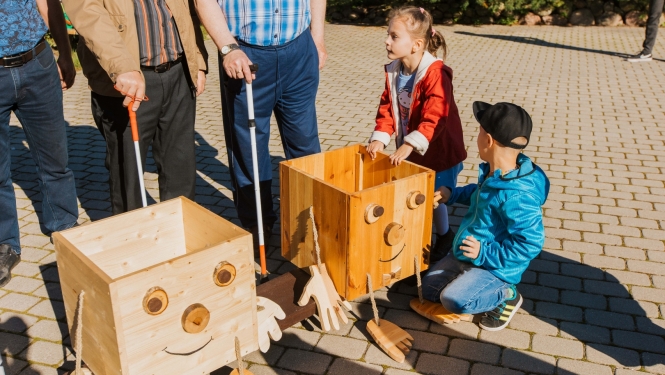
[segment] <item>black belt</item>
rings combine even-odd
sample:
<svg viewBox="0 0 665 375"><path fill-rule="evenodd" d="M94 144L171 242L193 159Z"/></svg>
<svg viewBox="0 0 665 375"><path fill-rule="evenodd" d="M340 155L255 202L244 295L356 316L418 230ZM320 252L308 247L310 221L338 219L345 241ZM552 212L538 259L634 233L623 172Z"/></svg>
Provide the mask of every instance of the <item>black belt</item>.
<svg viewBox="0 0 665 375"><path fill-rule="evenodd" d="M30 61L34 58L46 48L46 41L42 38L35 47L29 51L0 58L0 66L9 67L19 67L25 64Z"/></svg>
<svg viewBox="0 0 665 375"><path fill-rule="evenodd" d="M153 71L157 73L163 73L169 70L173 67L179 64L182 60L182 56L181 56L176 59L176 60L164 63L157 66L141 66L141 70L146 71Z"/></svg>

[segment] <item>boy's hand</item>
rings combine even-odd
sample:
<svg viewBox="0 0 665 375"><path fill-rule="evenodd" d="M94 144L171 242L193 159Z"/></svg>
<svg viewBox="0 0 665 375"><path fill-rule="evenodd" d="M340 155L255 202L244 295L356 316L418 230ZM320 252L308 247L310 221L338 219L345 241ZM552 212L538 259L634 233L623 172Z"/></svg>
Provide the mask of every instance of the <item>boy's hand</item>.
<svg viewBox="0 0 665 375"><path fill-rule="evenodd" d="M463 255L471 259L475 259L478 257L480 250L480 242L476 240L473 236L468 236L461 242L466 246L460 246L460 248L463 252Z"/></svg>
<svg viewBox="0 0 665 375"><path fill-rule="evenodd" d="M398 165L404 160L406 160L411 153L413 151L414 147L407 143L404 143L398 150L389 157L392 164L397 166Z"/></svg>
<svg viewBox="0 0 665 375"><path fill-rule="evenodd" d="M385 146L382 141L375 140L370 143L367 147L367 151L370 156L372 160L374 160L377 152L382 151L384 150Z"/></svg>
<svg viewBox="0 0 665 375"><path fill-rule="evenodd" d="M451 190L444 186L443 186L436 190L435 191L433 199L434 205L435 210L438 207L439 203L447 203L449 199L451 194Z"/></svg>

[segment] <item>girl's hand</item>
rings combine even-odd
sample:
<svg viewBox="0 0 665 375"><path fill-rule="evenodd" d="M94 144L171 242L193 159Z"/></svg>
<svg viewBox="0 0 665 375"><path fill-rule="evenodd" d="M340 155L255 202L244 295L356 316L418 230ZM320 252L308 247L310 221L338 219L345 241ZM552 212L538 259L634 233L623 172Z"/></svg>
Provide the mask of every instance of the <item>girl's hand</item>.
<svg viewBox="0 0 665 375"><path fill-rule="evenodd" d="M384 150L385 146L382 141L375 140L370 143L367 147L367 151L370 156L373 161L376 157L376 153Z"/></svg>
<svg viewBox="0 0 665 375"><path fill-rule="evenodd" d="M480 248L480 242L476 240L473 236L468 236L461 242L466 246L460 246L460 248L463 252L463 255L471 259L475 259L479 256Z"/></svg>
<svg viewBox="0 0 665 375"><path fill-rule="evenodd" d="M407 143L404 143L398 150L389 157L392 164L395 165L399 165L402 161L406 160L411 153L413 151L414 147Z"/></svg>

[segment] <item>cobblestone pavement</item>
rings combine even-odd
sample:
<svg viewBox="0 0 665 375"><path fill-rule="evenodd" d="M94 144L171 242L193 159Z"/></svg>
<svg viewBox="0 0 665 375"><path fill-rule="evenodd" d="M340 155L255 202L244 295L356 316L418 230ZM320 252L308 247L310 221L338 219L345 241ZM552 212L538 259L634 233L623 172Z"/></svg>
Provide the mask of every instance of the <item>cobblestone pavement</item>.
<svg viewBox="0 0 665 375"><path fill-rule="evenodd" d="M267 354L254 353L245 358L254 374L499 374L665 374L665 164L665 60L636 64L625 63L619 55L638 51L644 30L635 28L481 27L442 27L450 48L448 63L455 70L455 94L461 113L469 155L459 184L475 181L477 173L476 125L470 108L473 100L514 102L522 105L534 116L534 136L526 152L546 171L553 186L544 209L547 239L544 251L531 265L518 288L527 300L506 331L482 332L473 322L442 326L423 319L409 310L408 303L415 293L414 288L399 283L377 293L380 314L409 331L417 340L403 365L388 359L370 340L364 327L372 312L364 298L353 303L353 321L336 332L324 334L311 322L288 329L280 342L274 343ZM11 125L13 174L18 202L24 260L14 271L14 280L0 292L0 346L7 374L54 374L73 367L53 247L38 225L41 197L22 128L14 118ZM386 28L327 25L327 45L330 57L322 76L317 104L322 148L331 149L368 140L384 80L381 65L387 61L382 44ZM92 122L88 91L80 74L76 86L65 94L65 113L68 123L70 166L76 173L81 222L110 216L104 157L104 142ZM197 202L230 220L237 220L230 193L226 151L221 126L217 67L214 58L205 94L199 99L197 117ZM270 238L270 270L279 274L292 267L279 256L279 237ZM272 192L278 195L277 166L283 155L279 135L274 129L271 150L275 179ZM146 184L151 196L158 200L155 168L150 166ZM451 208L453 224L458 224L465 208ZM654 56L665 56L665 39L660 37ZM229 373L225 367L214 374Z"/></svg>

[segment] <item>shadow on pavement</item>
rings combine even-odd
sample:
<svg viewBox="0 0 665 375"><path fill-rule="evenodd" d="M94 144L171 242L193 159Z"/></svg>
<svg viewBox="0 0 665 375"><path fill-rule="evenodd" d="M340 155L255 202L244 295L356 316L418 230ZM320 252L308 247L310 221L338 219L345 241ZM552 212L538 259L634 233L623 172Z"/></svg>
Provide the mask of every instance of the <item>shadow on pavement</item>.
<svg viewBox="0 0 665 375"><path fill-rule="evenodd" d="M631 55L624 53L579 47L573 46L550 42L537 38L511 35L482 34L463 31L454 31L454 33L467 36L481 37L499 40L521 43L538 46L566 49L575 51L595 53L624 58L630 57Z"/></svg>

